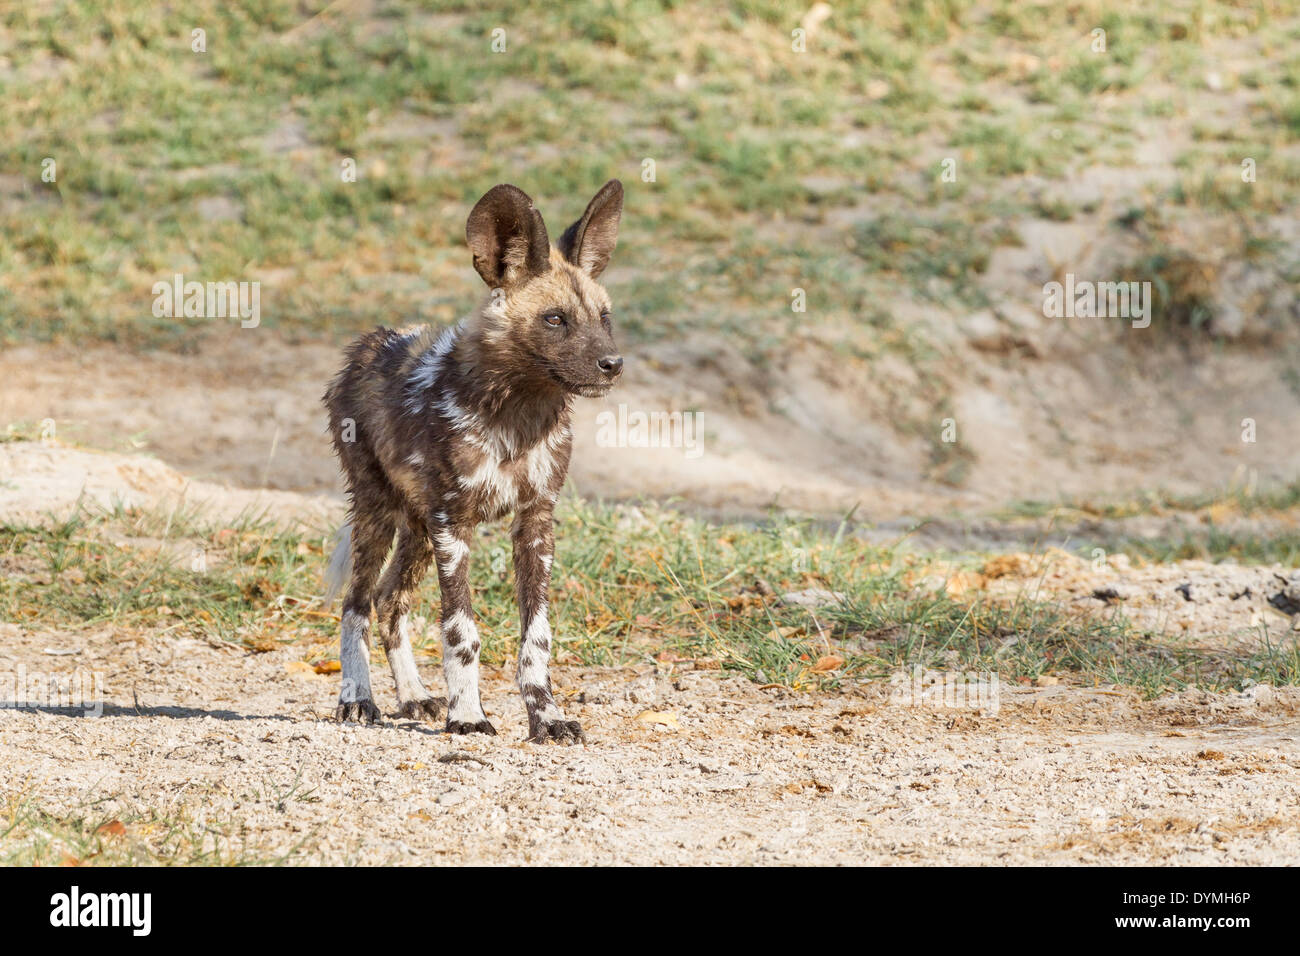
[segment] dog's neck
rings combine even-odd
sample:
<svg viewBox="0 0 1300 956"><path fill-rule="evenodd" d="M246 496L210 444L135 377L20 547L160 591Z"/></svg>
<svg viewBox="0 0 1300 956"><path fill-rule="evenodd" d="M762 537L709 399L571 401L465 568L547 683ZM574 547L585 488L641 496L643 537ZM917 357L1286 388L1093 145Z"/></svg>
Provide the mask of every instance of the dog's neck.
<svg viewBox="0 0 1300 956"><path fill-rule="evenodd" d="M515 350L510 342L487 332L490 327L480 320L466 322L448 357L455 370L454 387L456 405L476 420L484 431L508 439L507 444L518 449L527 449L544 439L568 417L573 397L543 369L535 365L528 356Z"/></svg>

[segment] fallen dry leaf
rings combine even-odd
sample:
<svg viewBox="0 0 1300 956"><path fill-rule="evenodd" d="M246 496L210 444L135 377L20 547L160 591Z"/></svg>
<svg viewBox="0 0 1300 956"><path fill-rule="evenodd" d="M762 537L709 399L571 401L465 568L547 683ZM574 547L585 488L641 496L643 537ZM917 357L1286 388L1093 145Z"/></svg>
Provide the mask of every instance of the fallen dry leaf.
<svg viewBox="0 0 1300 956"><path fill-rule="evenodd" d="M805 629L801 626L783 626L773 629L767 633L766 638L770 640L777 640L786 638L803 633Z"/></svg>
<svg viewBox="0 0 1300 956"><path fill-rule="evenodd" d="M845 658L833 654L820 657L810 670L814 673L823 673L835 670L843 666L845 662Z"/></svg>
<svg viewBox="0 0 1300 956"><path fill-rule="evenodd" d="M664 726L675 729L679 728L678 716L675 712L659 711L646 711L634 718L639 722L648 724Z"/></svg>
<svg viewBox="0 0 1300 956"><path fill-rule="evenodd" d="M690 663L694 659L682 657L671 651L666 650L656 655L655 660L660 663Z"/></svg>
<svg viewBox="0 0 1300 956"><path fill-rule="evenodd" d="M336 659L326 659L315 662L313 669L316 674L325 674L341 672L341 662Z"/></svg>
<svg viewBox="0 0 1300 956"><path fill-rule="evenodd" d="M113 820L100 825L94 832L98 835L108 837L119 837L125 835L126 831L124 824L119 820Z"/></svg>

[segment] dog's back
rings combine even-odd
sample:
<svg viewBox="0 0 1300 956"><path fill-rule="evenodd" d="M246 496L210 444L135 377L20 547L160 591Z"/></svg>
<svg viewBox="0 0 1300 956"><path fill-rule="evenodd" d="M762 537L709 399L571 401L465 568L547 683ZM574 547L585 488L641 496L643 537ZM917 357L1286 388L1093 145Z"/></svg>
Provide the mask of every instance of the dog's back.
<svg viewBox="0 0 1300 956"><path fill-rule="evenodd" d="M395 383L403 382L427 345L428 331L425 327L402 331L380 327L362 335L346 348L344 365L329 385L323 399L329 414L330 433L336 451L344 463L352 445L360 443L372 452L376 451L376 440L381 436L377 429L388 416L384 413Z"/></svg>

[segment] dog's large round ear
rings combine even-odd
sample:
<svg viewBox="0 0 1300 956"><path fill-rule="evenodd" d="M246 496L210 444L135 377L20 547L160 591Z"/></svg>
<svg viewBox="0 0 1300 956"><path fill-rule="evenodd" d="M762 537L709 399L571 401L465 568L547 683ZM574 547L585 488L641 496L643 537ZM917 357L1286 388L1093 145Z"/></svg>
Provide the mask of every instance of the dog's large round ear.
<svg viewBox="0 0 1300 956"><path fill-rule="evenodd" d="M510 287L549 270L549 239L543 219L528 195L514 185L500 184L488 191L473 208L467 220L466 234L475 269L491 288Z"/></svg>
<svg viewBox="0 0 1300 956"><path fill-rule="evenodd" d="M582 217L565 231L558 244L558 248L568 261L594 278L599 276L606 268L616 245L623 202L623 186L619 180L613 178L602 187L588 205Z"/></svg>

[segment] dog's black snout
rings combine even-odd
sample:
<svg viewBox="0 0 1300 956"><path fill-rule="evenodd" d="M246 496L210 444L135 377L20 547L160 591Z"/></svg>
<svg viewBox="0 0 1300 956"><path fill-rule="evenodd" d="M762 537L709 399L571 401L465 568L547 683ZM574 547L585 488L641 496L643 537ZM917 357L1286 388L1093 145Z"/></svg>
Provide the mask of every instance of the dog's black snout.
<svg viewBox="0 0 1300 956"><path fill-rule="evenodd" d="M598 367L603 374L609 377L613 377L621 372L623 365L623 358L619 355L610 355L599 358L597 363Z"/></svg>

